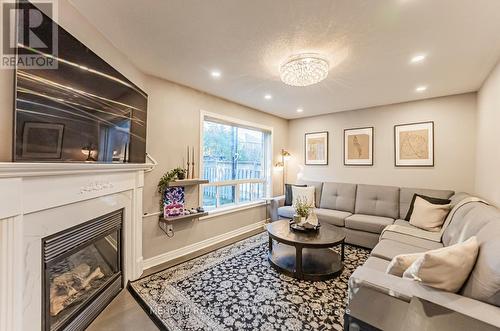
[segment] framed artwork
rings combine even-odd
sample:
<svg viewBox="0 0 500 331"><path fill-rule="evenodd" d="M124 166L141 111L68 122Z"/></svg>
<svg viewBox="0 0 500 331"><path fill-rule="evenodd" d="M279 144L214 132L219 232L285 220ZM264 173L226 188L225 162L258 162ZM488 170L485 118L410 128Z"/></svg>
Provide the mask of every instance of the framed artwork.
<svg viewBox="0 0 500 331"><path fill-rule="evenodd" d="M328 132L315 132L311 133L305 133L305 165L328 165Z"/></svg>
<svg viewBox="0 0 500 331"><path fill-rule="evenodd" d="M412 123L408 124L394 125L395 167L434 167L434 122L430 121L431 122Z"/></svg>
<svg viewBox="0 0 500 331"><path fill-rule="evenodd" d="M344 165L373 166L373 143L374 127L366 127L362 128L344 129Z"/></svg>
<svg viewBox="0 0 500 331"><path fill-rule="evenodd" d="M25 122L23 128L22 157L25 159L51 159L56 160L62 158L62 146L64 131L64 125L55 123Z"/></svg>

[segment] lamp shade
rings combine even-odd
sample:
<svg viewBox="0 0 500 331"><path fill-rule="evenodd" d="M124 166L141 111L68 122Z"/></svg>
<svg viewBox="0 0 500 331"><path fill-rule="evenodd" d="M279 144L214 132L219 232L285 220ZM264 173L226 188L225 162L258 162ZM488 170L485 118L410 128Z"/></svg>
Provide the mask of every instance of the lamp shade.
<svg viewBox="0 0 500 331"><path fill-rule="evenodd" d="M281 151L281 156L286 157L290 157L291 155L289 152L283 149Z"/></svg>

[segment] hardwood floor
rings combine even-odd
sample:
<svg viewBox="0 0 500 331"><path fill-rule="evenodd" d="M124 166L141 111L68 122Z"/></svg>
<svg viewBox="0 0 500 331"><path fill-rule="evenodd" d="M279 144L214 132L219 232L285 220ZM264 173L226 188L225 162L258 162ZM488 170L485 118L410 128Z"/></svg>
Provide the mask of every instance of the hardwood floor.
<svg viewBox="0 0 500 331"><path fill-rule="evenodd" d="M117 296L93 322L87 329L89 331L155 331L159 330L149 317L133 297L127 289L123 289Z"/></svg>
<svg viewBox="0 0 500 331"><path fill-rule="evenodd" d="M152 321L148 315L137 302L127 289L123 289L117 296L93 322L87 329L87 331L156 331L159 329ZM259 229L224 242L220 243L186 256L184 256L161 265L145 270L142 276L143 277L170 267L189 260L246 238L259 233L264 229Z"/></svg>

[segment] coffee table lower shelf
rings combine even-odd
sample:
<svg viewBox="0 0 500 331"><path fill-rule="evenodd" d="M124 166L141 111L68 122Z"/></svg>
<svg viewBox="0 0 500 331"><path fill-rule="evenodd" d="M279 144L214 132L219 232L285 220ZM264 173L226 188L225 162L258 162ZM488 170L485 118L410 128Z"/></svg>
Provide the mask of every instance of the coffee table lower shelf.
<svg viewBox="0 0 500 331"><path fill-rule="evenodd" d="M337 253L331 249L327 248L305 248L297 246L293 246L282 243L272 242L270 238L270 248L268 258L271 266L280 272L291 277L303 280L317 281L331 279L341 274L343 267L342 257Z"/></svg>

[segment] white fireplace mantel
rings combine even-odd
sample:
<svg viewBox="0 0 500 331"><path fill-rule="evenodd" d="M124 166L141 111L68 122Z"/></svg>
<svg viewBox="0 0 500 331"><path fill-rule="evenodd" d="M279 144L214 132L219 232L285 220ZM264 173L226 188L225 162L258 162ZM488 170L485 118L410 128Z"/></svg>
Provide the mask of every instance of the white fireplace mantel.
<svg viewBox="0 0 500 331"><path fill-rule="evenodd" d="M41 238L86 221L119 208L124 208L123 243L124 281L137 279L142 273L142 196L145 170L151 169L152 164L42 163L0 163L0 331L23 330L41 330Z"/></svg>
<svg viewBox="0 0 500 331"><path fill-rule="evenodd" d="M74 174L111 172L138 171L148 170L155 166L154 164L144 163L146 164L124 163L121 164L117 163L24 163L0 162L0 178L24 177L41 176L53 176L69 174Z"/></svg>

